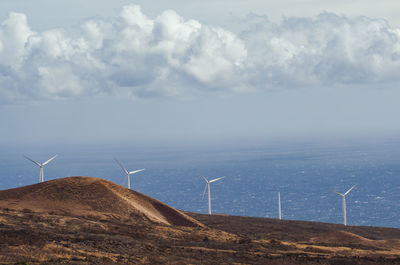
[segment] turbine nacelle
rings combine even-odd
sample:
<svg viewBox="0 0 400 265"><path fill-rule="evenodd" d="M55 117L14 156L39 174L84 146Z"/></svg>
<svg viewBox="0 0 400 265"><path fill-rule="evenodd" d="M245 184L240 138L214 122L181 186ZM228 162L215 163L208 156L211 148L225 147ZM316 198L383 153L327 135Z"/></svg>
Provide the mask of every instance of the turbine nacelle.
<svg viewBox="0 0 400 265"><path fill-rule="evenodd" d="M207 186L211 183L215 182L224 178L226 177L220 177L209 181L203 176L201 176L205 181L206 182L205 187L204 189L202 198L204 199L204 196L206 192L207 188Z"/></svg>
<svg viewBox="0 0 400 265"><path fill-rule="evenodd" d="M40 167L39 183L40 182L44 182L43 167L49 163L58 156L56 155L52 157L46 161L42 163L40 163L26 156L24 156L25 158L29 160L35 164Z"/></svg>
<svg viewBox="0 0 400 265"><path fill-rule="evenodd" d="M128 171L116 158L115 160L125 173L127 175L128 185L128 189L130 189L130 175L133 174L146 170L144 168L142 169L132 171Z"/></svg>
<svg viewBox="0 0 400 265"><path fill-rule="evenodd" d="M356 185L353 186L343 194L335 191L335 193L343 197L347 196L351 191L351 190L355 188Z"/></svg>
<svg viewBox="0 0 400 265"><path fill-rule="evenodd" d="M219 180L225 178L225 175L224 177L220 177L215 179L213 179L209 181L203 176L201 176L205 181L207 184L218 181Z"/></svg>

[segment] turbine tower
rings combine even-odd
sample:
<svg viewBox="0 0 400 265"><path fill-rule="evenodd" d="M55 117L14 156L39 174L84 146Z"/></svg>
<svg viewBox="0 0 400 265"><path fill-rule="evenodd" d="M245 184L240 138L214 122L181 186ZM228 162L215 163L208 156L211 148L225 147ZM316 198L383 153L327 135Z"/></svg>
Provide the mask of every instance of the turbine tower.
<svg viewBox="0 0 400 265"><path fill-rule="evenodd" d="M342 197L342 202L343 218L343 223L346 227L347 223L346 216L346 197L355 186L355 185L353 186L343 194L342 194L338 192L334 192L336 193Z"/></svg>
<svg viewBox="0 0 400 265"><path fill-rule="evenodd" d="M130 175L133 174L140 172L145 170L146 169L142 169L131 171L129 171L125 168L123 166L116 158L115 160L118 164L123 170L126 174L127 177L128 189L130 189Z"/></svg>
<svg viewBox="0 0 400 265"><path fill-rule="evenodd" d="M224 177L217 178L209 181L203 176L201 177L205 180L206 184L203 192L203 199L207 188L208 188L208 212L210 216L211 214L211 202L210 187L210 183L211 183L215 182L224 178Z"/></svg>
<svg viewBox="0 0 400 265"><path fill-rule="evenodd" d="M26 156L23 156L27 159L31 161L40 167L39 183L40 182L44 182L43 167L49 163L55 158L58 156L56 155L54 156L43 163L42 164Z"/></svg>
<svg viewBox="0 0 400 265"><path fill-rule="evenodd" d="M281 201L280 192L278 192L278 217L280 221L282 219L281 206Z"/></svg>

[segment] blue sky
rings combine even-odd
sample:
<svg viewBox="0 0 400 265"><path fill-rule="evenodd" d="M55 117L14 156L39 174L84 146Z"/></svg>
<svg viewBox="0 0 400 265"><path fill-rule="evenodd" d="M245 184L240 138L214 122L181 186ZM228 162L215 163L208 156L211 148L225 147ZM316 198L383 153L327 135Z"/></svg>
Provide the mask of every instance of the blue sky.
<svg viewBox="0 0 400 265"><path fill-rule="evenodd" d="M218 1L136 1L72 1L56 4L52 1L5 0L0 3L0 101L1 143L26 142L72 142L153 141L263 139L281 137L294 138L316 136L369 136L396 135L400 129L398 120L399 106L400 34L399 4L395 1L353 1L278 1Z"/></svg>

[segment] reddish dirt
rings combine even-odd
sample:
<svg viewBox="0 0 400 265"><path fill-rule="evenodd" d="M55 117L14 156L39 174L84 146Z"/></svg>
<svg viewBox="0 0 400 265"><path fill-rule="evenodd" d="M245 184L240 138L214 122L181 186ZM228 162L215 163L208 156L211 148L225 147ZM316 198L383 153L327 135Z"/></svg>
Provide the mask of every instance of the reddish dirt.
<svg viewBox="0 0 400 265"><path fill-rule="evenodd" d="M92 215L102 217L106 215L111 216L130 217L135 216L136 218L145 219L165 224L187 226L202 226L201 223L179 211L159 201L137 192L115 184L109 181L97 178L87 177L69 177L9 190L0 191L0 207L19 210L28 209L35 212L80 215Z"/></svg>
<svg viewBox="0 0 400 265"><path fill-rule="evenodd" d="M296 264L317 265L361 265L400 264L400 229L390 228L345 226L334 224L219 215L207 215L178 211L157 200L102 179L85 177L71 177L0 192L0 264L251 264L292 265Z"/></svg>

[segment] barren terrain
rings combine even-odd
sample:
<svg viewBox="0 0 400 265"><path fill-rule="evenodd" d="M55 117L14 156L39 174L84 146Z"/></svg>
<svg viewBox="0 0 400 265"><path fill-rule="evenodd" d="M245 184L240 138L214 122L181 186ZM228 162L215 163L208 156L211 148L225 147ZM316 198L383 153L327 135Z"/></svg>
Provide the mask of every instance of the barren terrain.
<svg viewBox="0 0 400 265"><path fill-rule="evenodd" d="M369 227L356 227L322 223L217 215L212 216L178 211L157 200L101 179L85 177L71 177L0 192L0 264L110 264L339 264L400 264L400 229Z"/></svg>

